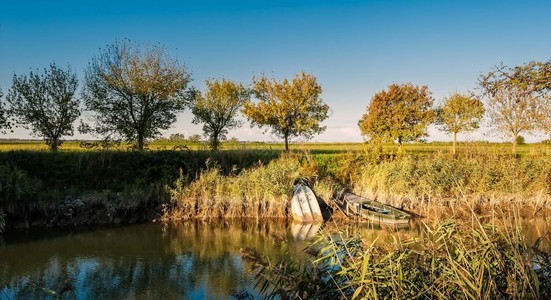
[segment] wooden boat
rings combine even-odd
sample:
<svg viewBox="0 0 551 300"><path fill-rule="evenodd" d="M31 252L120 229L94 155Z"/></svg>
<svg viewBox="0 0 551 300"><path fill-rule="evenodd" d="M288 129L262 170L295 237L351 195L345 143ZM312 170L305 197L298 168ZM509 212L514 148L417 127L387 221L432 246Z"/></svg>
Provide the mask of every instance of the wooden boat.
<svg viewBox="0 0 551 300"><path fill-rule="evenodd" d="M372 200L350 193L345 193L344 198L345 210L348 215L352 215L360 218L361 219L365 219L376 222L394 224L406 224L410 221L411 215L391 206Z"/></svg>
<svg viewBox="0 0 551 300"><path fill-rule="evenodd" d="M291 213L294 220L301 222L322 222L323 219L317 198L313 192L308 186L302 185L296 185L294 188L294 193L293 197L291 201Z"/></svg>

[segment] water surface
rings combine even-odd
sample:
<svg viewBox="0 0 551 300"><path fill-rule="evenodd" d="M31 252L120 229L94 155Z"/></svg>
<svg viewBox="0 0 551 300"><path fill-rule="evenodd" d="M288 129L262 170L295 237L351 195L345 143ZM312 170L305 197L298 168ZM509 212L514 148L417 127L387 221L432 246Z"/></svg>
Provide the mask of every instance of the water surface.
<svg viewBox="0 0 551 300"><path fill-rule="evenodd" d="M254 276L248 263L241 260L239 250L246 247L253 248L275 261L292 255L306 260L306 254L301 251L306 245L306 241L318 231L318 226L303 226L292 224L260 221L256 222L221 222L217 223L183 222L165 224L150 223L114 228L87 230L34 232L30 234L12 234L4 237L0 243L0 299L53 299L57 298L48 290L59 291L65 286L73 286L73 290L65 293L62 299L247 299L259 296L254 287ZM537 236L549 235L551 226L546 218L522 222L529 240L535 240ZM392 229L364 224L360 229L364 238L393 241L388 232ZM413 224L409 227L399 229L415 236L419 225Z"/></svg>

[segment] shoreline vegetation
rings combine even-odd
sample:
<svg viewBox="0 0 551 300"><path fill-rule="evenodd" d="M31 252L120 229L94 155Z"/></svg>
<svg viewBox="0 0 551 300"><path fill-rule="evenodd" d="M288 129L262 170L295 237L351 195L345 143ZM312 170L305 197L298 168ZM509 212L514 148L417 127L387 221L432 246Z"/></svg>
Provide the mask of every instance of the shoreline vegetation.
<svg viewBox="0 0 551 300"><path fill-rule="evenodd" d="M551 157L546 146L533 146L528 152L514 155L497 147L473 146L462 148L454 154L438 149L418 151L390 149L381 145L365 144L361 151L296 150L288 152L273 149L206 151L197 150L133 151L0 151L0 229L5 232L42 228L127 224L154 220L169 222L178 220L210 222L252 219L259 225L263 219L287 221L294 183L300 181L310 183L326 211L333 211L331 219L324 224L323 229L298 257L287 255L280 260L267 260L266 249L240 248L241 259L248 262L262 297L288 299L294 298L337 299L382 298L405 299L459 298L464 299L547 299L551 294L551 235L548 231L533 241L523 232L522 221L551 215ZM382 226L384 233L364 236L349 228L355 225L344 218L330 200L348 190L403 209L417 216L415 232Z"/></svg>
<svg viewBox="0 0 551 300"><path fill-rule="evenodd" d="M242 259L249 262L256 273L256 283L265 299L435 299L548 299L551 294L551 262L549 237L541 237L531 242L522 230L518 216L502 215L490 222L449 220L432 223L421 222L418 233L412 234L406 231L388 229L383 235L365 236L352 228L340 225L328 226L303 252L310 257L306 264L293 256L278 260L270 260L263 253L251 248L242 248L240 252Z"/></svg>
<svg viewBox="0 0 551 300"><path fill-rule="evenodd" d="M518 210L522 217L545 216L550 214L551 190L551 160L546 145L534 146L525 154L513 155L496 147L474 146L462 148L454 155L436 148L428 155L424 144L418 144L422 151L398 150L365 144L362 151L331 152L312 148L288 153L273 149L208 151L187 150L183 151L40 151L0 151L0 228L4 230L19 230L37 227L58 227L78 224L82 225L130 223L152 220L239 218L287 218L293 183L299 180L307 180L329 210L334 210L334 218L339 218L339 213L330 200L348 190L403 209L422 218L444 220L451 217L468 219L474 213L481 216L496 210Z"/></svg>

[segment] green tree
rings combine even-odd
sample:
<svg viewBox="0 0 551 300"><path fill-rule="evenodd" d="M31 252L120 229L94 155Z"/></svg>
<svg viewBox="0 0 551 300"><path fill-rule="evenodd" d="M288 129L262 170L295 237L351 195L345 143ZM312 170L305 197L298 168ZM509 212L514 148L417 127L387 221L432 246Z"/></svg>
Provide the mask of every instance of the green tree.
<svg viewBox="0 0 551 300"><path fill-rule="evenodd" d="M5 104L2 99L3 97L3 93L0 87L0 132L5 133L5 130L11 128L11 126L9 122L6 110Z"/></svg>
<svg viewBox="0 0 551 300"><path fill-rule="evenodd" d="M180 142L185 142L185 138L184 134L179 133L175 133L170 135L168 140L171 142L177 142L182 143Z"/></svg>
<svg viewBox="0 0 551 300"><path fill-rule="evenodd" d="M188 139L187 138L188 142L193 143L200 143L201 141L201 135L197 134L195 134L191 135Z"/></svg>
<svg viewBox="0 0 551 300"><path fill-rule="evenodd" d="M495 67L489 72L480 76L479 85L483 94L492 106L491 113L497 132L510 137L513 145L513 153L516 153L516 135L522 131L530 132L541 131L551 133L551 60L546 62L530 62L522 66L508 67L502 64Z"/></svg>
<svg viewBox="0 0 551 300"><path fill-rule="evenodd" d="M194 115L193 124L203 123L203 130L205 134L209 136L209 144L212 150L217 151L220 145L220 140L224 140L229 130L243 125L236 117L244 102L250 100L250 92L241 84L237 84L223 78L221 80L209 81L205 81L207 91L203 94L197 92L192 107L192 111Z"/></svg>
<svg viewBox="0 0 551 300"><path fill-rule="evenodd" d="M435 113L432 108L433 100L427 86L420 87L410 83L406 84L392 84L388 88L375 94L367 108L367 112L358 123L361 131L362 135L373 141L392 142L397 141L401 148L403 142L418 141L423 137L427 135L427 128L435 119Z"/></svg>
<svg viewBox="0 0 551 300"><path fill-rule="evenodd" d="M258 78L253 78L253 92L255 96L259 101L255 103L251 101L247 101L244 105L243 113L251 120L252 126L256 125L261 128L271 129L272 133L284 139L285 143L285 151L289 150L289 138L301 136L309 140L314 135L323 132L327 127L319 125L328 117L329 107L324 103L320 97L322 90L321 86L317 82L315 76L301 72L301 74L296 74L291 82L286 79L280 82L275 79L269 79L265 76Z"/></svg>
<svg viewBox="0 0 551 300"><path fill-rule="evenodd" d="M9 104L9 114L14 117L16 123L24 128L32 130L32 133L43 138L52 151L56 151L62 143L61 137L66 136L70 136L74 134L73 123L80 116L79 101L74 96L77 88L78 82L76 74L72 72L70 68L66 70L58 68L55 64L51 63L49 68L45 68L42 74L31 72L28 76L24 75L14 75L11 89L9 91L6 99Z"/></svg>
<svg viewBox="0 0 551 300"><path fill-rule="evenodd" d="M441 126L441 130L449 133L453 133L453 144L452 153L456 154L456 149L457 133L462 132L468 132L473 131L479 128L479 124L483 117L485 111L483 102L471 96L463 94L456 93L448 97L444 98L443 104L436 109L437 118L436 122Z"/></svg>
<svg viewBox="0 0 551 300"><path fill-rule="evenodd" d="M104 136L117 135L128 141L137 143L138 150L143 150L145 140L160 135L160 130L168 130L176 120L176 114L184 109L189 97L187 87L190 80L190 76L186 69L178 60L167 55L162 45L137 44L128 40L118 41L102 50L99 55L92 59L85 74L85 87L82 93L86 109L92 112L96 123L92 126L83 126L84 131L90 131Z"/></svg>

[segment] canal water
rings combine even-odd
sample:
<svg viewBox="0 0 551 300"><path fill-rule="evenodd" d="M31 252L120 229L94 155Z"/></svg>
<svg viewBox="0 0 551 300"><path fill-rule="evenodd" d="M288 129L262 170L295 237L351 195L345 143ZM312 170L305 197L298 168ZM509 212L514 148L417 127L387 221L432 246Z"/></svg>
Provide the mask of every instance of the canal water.
<svg viewBox="0 0 551 300"><path fill-rule="evenodd" d="M315 234L317 228L270 222L224 222L218 223L182 222L169 224L151 223L104 229L65 231L10 235L4 238L0 245L0 299L56 299L58 294L52 294L70 286L75 288L63 294L63 299L245 299L259 296L253 287L254 274L250 272L251 265L241 260L240 249L247 247L256 249L271 259L280 259L286 255L305 255L300 251L306 244L305 240Z"/></svg>
<svg viewBox="0 0 551 300"><path fill-rule="evenodd" d="M0 299L55 299L64 288L70 288L61 299L247 299L258 298L258 293L254 288L254 272L250 272L251 265L240 258L240 248L253 248L275 261L291 256L306 260L306 254L302 251L311 237L319 230L318 226L270 222L235 222L208 223L199 222L149 223L120 227L89 230L81 229L70 231L50 231L12 234L0 238ZM536 236L549 235L550 220L538 219L523 223L528 239L535 240ZM387 234L389 229L368 225L361 228L363 236L368 239ZM415 235L416 225L400 229Z"/></svg>

